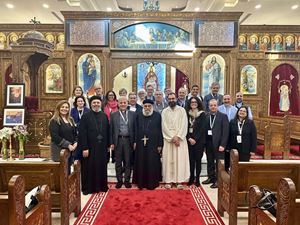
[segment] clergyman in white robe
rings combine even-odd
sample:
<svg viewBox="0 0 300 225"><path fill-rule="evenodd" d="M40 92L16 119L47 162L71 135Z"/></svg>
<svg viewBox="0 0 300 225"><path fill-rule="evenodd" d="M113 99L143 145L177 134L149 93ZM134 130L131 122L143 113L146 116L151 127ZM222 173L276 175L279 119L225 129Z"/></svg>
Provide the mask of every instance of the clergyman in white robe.
<svg viewBox="0 0 300 225"><path fill-rule="evenodd" d="M169 106L162 111L162 128L164 143L162 158L163 168L162 167L163 179L164 183L180 183L184 182L188 179L190 175L189 166L189 160L187 140L186 139L188 122L186 113L185 109L179 106L175 106L173 109ZM179 137L180 141L180 145L178 147L172 142L172 138L175 136Z"/></svg>

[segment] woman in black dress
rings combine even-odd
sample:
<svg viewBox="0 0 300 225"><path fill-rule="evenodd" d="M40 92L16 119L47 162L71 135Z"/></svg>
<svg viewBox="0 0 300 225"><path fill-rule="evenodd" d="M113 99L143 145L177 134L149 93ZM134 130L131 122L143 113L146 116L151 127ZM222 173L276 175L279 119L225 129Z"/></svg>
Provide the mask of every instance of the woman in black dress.
<svg viewBox="0 0 300 225"><path fill-rule="evenodd" d="M200 181L199 179L201 171L201 160L203 155L206 135L205 134L205 113L203 109L203 105L199 98L195 97L191 97L187 104L188 128L187 139L189 152L190 170L190 176L189 180L188 185L192 185L195 181L195 184L198 188L200 185ZM195 166L196 168L196 177L195 174Z"/></svg>
<svg viewBox="0 0 300 225"><path fill-rule="evenodd" d="M242 105L238 110L235 119L232 119L230 122L229 149L237 149L239 154L239 161L248 161L250 160L250 156L256 151L257 143L257 137L256 128L254 122L248 118L248 110L247 106Z"/></svg>

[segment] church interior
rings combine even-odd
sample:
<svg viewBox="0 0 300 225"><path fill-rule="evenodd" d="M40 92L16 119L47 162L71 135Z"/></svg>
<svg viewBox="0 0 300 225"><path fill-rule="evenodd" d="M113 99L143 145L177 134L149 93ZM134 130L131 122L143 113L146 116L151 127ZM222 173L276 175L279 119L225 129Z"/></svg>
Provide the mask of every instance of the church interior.
<svg viewBox="0 0 300 225"><path fill-rule="evenodd" d="M129 92L137 92L151 83L157 91L169 88L176 93L183 87L189 92L194 84L199 85L201 97L209 94L212 76L211 67L218 67L219 94L231 95L233 104L237 92L243 93L243 101L250 106L257 131L257 148L254 158L248 162L239 163L234 151L230 154L231 170L226 172L223 163L219 163L218 188L213 190L203 184L198 194L206 197L210 203L203 205L208 211L207 215L200 202L196 208L203 218L201 223L166 220L165 223L148 223L153 224L215 224L238 225L279 224L298 225L297 215L300 211L300 74L300 2L295 0L112 0L8 0L0 2L0 107L0 129L25 124L29 135L25 143L12 136L6 142L0 134L1 146L7 146L6 158L1 149L0 172L0 219L0 225L27 224L145 224L141 222L102 223L100 217L79 221L91 202L98 201L102 204L106 196L82 195L80 187L80 164L75 162L73 171L68 175L67 152L60 153L60 162L34 160L50 158L49 122L59 100L69 100L76 85L81 86L85 96L95 95L94 84L101 84L105 93L112 90L118 95L120 89L124 88ZM277 215L272 217L267 210L261 210L256 206L263 193L258 187L264 187L277 193ZM23 212L24 195L36 185L43 185L39 202L44 202L31 214ZM115 182L114 164L108 163L109 182ZM83 71L83 64L89 61L88 71ZM19 224L14 217L23 220ZM281 220L289 221L282 224Z"/></svg>

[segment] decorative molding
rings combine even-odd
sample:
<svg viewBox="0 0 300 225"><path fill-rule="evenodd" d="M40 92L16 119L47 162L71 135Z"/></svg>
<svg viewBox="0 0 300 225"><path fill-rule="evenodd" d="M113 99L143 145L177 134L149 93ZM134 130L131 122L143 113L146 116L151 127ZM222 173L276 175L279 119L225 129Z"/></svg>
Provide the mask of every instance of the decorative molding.
<svg viewBox="0 0 300 225"><path fill-rule="evenodd" d="M300 26L298 25L241 25L240 28L239 33L279 33L300 33Z"/></svg>
<svg viewBox="0 0 300 225"><path fill-rule="evenodd" d="M70 19L95 19L108 18L106 19L115 18L127 18L152 19L156 19L160 20L164 18L172 19L187 20L191 20L198 19L203 20L220 21L227 20L238 21L243 12L143 12L145 11L137 12L115 12L93 11L61 11L62 15L64 16L65 20Z"/></svg>

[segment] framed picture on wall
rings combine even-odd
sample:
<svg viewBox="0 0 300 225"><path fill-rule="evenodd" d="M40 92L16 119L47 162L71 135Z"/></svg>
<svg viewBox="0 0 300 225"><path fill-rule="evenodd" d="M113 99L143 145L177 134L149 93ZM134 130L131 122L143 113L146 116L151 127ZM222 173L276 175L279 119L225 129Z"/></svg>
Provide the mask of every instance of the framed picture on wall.
<svg viewBox="0 0 300 225"><path fill-rule="evenodd" d="M257 69L252 65L246 65L241 69L240 82L240 90L243 94L252 95L256 95L257 93Z"/></svg>
<svg viewBox="0 0 300 225"><path fill-rule="evenodd" d="M60 94L63 93L63 74L61 66L57 64L51 64L47 66L46 71L45 88L45 92L48 93Z"/></svg>
<svg viewBox="0 0 300 225"><path fill-rule="evenodd" d="M25 109L23 108L4 108L3 119L3 126L9 126L24 125L25 113Z"/></svg>
<svg viewBox="0 0 300 225"><path fill-rule="evenodd" d="M23 83L19 83L21 84L8 84L6 87L6 106L9 107L24 107L25 86L25 84Z"/></svg>

